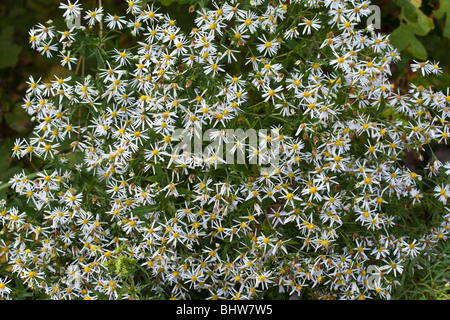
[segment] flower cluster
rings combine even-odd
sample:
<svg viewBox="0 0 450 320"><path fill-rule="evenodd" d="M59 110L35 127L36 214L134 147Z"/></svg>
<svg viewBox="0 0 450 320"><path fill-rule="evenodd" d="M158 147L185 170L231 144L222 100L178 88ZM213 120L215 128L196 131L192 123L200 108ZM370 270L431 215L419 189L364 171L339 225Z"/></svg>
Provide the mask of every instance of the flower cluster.
<svg viewBox="0 0 450 320"><path fill-rule="evenodd" d="M31 139L18 139L13 147L14 157L40 157L50 164L31 176L19 173L9 182L17 197L0 204L1 249L10 271L31 288L54 299L123 299L127 298L220 299L258 299L271 294L321 299L390 298L405 267L421 254L435 260L438 246L447 239L450 225L448 171L450 162L444 164L435 157L420 171L405 165L406 152L420 154L431 142L446 143L449 137L450 96L418 85L403 93L390 82L391 66L401 58L387 36L361 24L371 13L369 1L293 0L289 2L225 1L212 7L191 7L194 27L186 32L163 10L135 1L126 1L123 15L111 14L102 6L85 13L79 1L60 4L65 20L82 19L86 26L60 31L50 22L38 25L30 31L30 45L46 57L58 56L70 73L46 79L30 77L23 106L36 124ZM422 76L442 74L438 62L414 62L412 68ZM200 150L180 150L180 139L216 143ZM230 155L244 154L245 164L228 161L218 149L231 144ZM251 144L249 135L239 136L235 129L259 130L256 144ZM7 278L0 277L0 295L7 298L11 293ZM114 41L119 35L130 35L130 47L119 48ZM421 218L414 215L427 216L418 230L412 222ZM380 271L374 276L368 271L374 266ZM204 138L202 129L208 129L211 135Z"/></svg>

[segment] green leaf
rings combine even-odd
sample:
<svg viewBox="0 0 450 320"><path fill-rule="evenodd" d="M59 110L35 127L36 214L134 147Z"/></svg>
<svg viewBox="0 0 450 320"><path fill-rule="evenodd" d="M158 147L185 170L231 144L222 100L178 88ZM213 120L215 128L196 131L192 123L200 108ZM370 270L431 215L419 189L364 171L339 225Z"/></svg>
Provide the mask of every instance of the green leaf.
<svg viewBox="0 0 450 320"><path fill-rule="evenodd" d="M415 15L415 19L413 20L407 20L407 24L408 26L416 35L423 36L427 35L430 31L434 29L434 20L429 17L425 15L422 11L418 10L416 10Z"/></svg>
<svg viewBox="0 0 450 320"><path fill-rule="evenodd" d="M424 14L420 9L416 8L415 9L412 15L408 16L405 15L406 20L409 27L412 28L415 33L422 36L427 35L430 30L434 29L434 23L433 19Z"/></svg>
<svg viewBox="0 0 450 320"><path fill-rule="evenodd" d="M16 65L19 55L21 51L22 47L14 44L12 40L13 39L14 27L8 26L1 31L0 38L0 46L3 50L0 50L0 68L4 68L13 67Z"/></svg>
<svg viewBox="0 0 450 320"><path fill-rule="evenodd" d="M397 1L398 5L402 8L402 11L399 18L401 19L404 18L411 20L414 20L416 12L419 8L417 5L419 3L409 0L399 0Z"/></svg>
<svg viewBox="0 0 450 320"><path fill-rule="evenodd" d="M443 31L443 35L448 38L450 38L450 0L441 0L439 3L440 5L438 10L433 11L434 16L435 14L436 19L441 19L445 16L446 18L444 27Z"/></svg>
<svg viewBox="0 0 450 320"><path fill-rule="evenodd" d="M185 188L177 188L178 193L185 195L189 195L191 192L189 189Z"/></svg>
<svg viewBox="0 0 450 320"><path fill-rule="evenodd" d="M422 0L400 0L397 2L402 8L399 18L401 22L400 26L392 32L391 37L392 44L401 51L407 49L413 57L422 60L426 60L428 55L425 47L415 36L424 36L428 35L430 31L434 29L434 21L420 10L422 4Z"/></svg>
<svg viewBox="0 0 450 320"><path fill-rule="evenodd" d="M150 176L152 177L147 177L146 180L150 182L159 182L161 181L159 177L157 176Z"/></svg>
<svg viewBox="0 0 450 320"><path fill-rule="evenodd" d="M408 48L408 50L411 54L413 56L421 60L426 60L428 55L427 54L426 48L424 46L415 36L413 39L413 40Z"/></svg>
<svg viewBox="0 0 450 320"><path fill-rule="evenodd" d="M420 8L422 4L422 0L410 0L411 4L418 8Z"/></svg>
<svg viewBox="0 0 450 320"><path fill-rule="evenodd" d="M153 212L158 208L159 204L153 204L155 205L151 205L141 206L133 209L131 212L134 216L138 216L139 218L144 219L144 216L149 213Z"/></svg>
<svg viewBox="0 0 450 320"><path fill-rule="evenodd" d="M441 19L442 18L449 12L450 8L450 1L448 0L441 0L439 4L439 8L438 9L433 11L433 13L437 19Z"/></svg>
<svg viewBox="0 0 450 320"><path fill-rule="evenodd" d="M398 50L402 51L407 49L411 55L418 59L423 60L427 60L427 53L426 49L420 41L416 37L415 33L405 24L401 24L399 27L392 32L390 38L391 42Z"/></svg>
<svg viewBox="0 0 450 320"><path fill-rule="evenodd" d="M5 176L5 172L9 167L12 160L11 157L11 153L10 149L13 147L7 146L9 145L5 143L0 146L0 180L6 179L10 178Z"/></svg>

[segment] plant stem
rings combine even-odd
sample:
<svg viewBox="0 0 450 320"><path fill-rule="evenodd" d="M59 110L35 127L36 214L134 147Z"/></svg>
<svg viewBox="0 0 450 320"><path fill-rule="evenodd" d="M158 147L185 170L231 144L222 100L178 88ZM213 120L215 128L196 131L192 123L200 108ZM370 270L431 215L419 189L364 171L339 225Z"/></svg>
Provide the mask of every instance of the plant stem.
<svg viewBox="0 0 450 320"><path fill-rule="evenodd" d="M101 40L103 36L103 25L102 21L100 21L99 28L100 28L99 32L99 36ZM99 0L99 6L101 9L102 5L102 0Z"/></svg>

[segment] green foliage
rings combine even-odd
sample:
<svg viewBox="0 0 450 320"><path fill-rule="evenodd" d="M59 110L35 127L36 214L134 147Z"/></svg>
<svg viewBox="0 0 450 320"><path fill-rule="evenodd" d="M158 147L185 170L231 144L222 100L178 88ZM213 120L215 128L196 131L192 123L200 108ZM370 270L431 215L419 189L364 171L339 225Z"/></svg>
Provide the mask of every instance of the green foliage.
<svg viewBox="0 0 450 320"><path fill-rule="evenodd" d="M421 255L409 263L401 280L401 284L393 294L393 299L404 300L448 300L450 297L450 247L448 243L443 243L436 251L439 260L431 262ZM420 269L413 269L414 264L424 266Z"/></svg>
<svg viewBox="0 0 450 320"><path fill-rule="evenodd" d="M401 51L407 49L416 59L427 60L427 52L425 47L417 38L417 36L425 36L434 28L434 24L433 20L424 14L420 9L421 1L403 0L396 1L401 8L399 16L400 26L391 33L391 40L394 46L395 46Z"/></svg>
<svg viewBox="0 0 450 320"><path fill-rule="evenodd" d="M450 1L448 0L440 0L440 4L438 9L433 12L437 20L438 19L442 19L445 15L445 24L443 30L443 36L450 38Z"/></svg>
<svg viewBox="0 0 450 320"><path fill-rule="evenodd" d="M381 9L390 11L383 11L383 24L391 30L391 40L392 44L405 53L410 55L413 59L425 60L430 58L440 60L447 66L447 59L439 59L436 55L447 52L448 42L446 39L450 39L450 18L448 20L450 4L449 0L432 1L410 0L397 0L389 3ZM435 46L438 42L440 46Z"/></svg>

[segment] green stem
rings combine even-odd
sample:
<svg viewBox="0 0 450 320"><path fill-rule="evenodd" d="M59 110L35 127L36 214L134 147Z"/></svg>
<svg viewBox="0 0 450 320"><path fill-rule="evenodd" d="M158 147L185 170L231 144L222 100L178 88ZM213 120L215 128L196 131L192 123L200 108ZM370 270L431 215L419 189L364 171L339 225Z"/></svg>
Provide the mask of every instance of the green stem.
<svg viewBox="0 0 450 320"><path fill-rule="evenodd" d="M37 172L30 174L26 176L26 179L30 180L35 178L39 175L38 174L42 172L41 170L41 172ZM9 183L1 184L0 187L0 191L4 189L8 188L13 185L13 182Z"/></svg>

